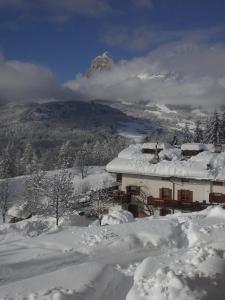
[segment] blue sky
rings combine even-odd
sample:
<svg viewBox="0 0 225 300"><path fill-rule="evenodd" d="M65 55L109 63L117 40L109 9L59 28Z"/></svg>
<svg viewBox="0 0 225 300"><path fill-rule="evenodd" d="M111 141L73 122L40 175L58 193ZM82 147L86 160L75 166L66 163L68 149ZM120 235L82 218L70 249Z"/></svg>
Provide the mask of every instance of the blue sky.
<svg viewBox="0 0 225 300"><path fill-rule="evenodd" d="M52 99L67 100L74 100L81 99L86 100L101 99L115 101L136 102L140 101L163 104L187 104L209 106L214 107L225 103L225 0L0 0L0 102L36 101ZM115 61L110 71L96 73L90 79L84 75L89 66L92 59L106 50Z"/></svg>
<svg viewBox="0 0 225 300"><path fill-rule="evenodd" d="M157 47L176 41L187 39L203 40L211 44L225 41L225 0L110 0L0 0L0 51L7 60L16 60L24 62L28 61L36 65L41 65L51 69L59 81L63 82L75 77L76 73L83 72L88 68L91 59L97 55L107 50L114 59L131 59L135 57L142 57Z"/></svg>

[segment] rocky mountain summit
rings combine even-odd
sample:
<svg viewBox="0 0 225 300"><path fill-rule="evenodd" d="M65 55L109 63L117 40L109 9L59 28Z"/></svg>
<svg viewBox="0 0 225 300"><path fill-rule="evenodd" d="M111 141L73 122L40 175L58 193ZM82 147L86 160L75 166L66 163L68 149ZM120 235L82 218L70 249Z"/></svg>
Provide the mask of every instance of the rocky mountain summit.
<svg viewBox="0 0 225 300"><path fill-rule="evenodd" d="M91 77L92 76L97 72L106 71L104 70L109 70L111 69L113 65L113 61L109 56L107 52L102 53L104 54L98 56L92 60L91 65L86 74L87 77Z"/></svg>

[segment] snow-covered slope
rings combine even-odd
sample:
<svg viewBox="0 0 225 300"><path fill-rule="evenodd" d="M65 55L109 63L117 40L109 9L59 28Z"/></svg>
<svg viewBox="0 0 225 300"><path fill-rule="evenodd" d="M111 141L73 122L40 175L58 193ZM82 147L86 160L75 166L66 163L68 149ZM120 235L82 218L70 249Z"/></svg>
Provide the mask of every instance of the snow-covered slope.
<svg viewBox="0 0 225 300"><path fill-rule="evenodd" d="M224 284L225 270L225 239L224 235L225 223L225 211L219 207L214 207L198 213L179 214L163 217L153 217L137 220L132 223L95 227L60 226L57 230L51 220L36 218L24 221L16 225L0 225L0 300L6 300L93 300L153 300L170 300L174 299L185 300L209 300L214 299L221 300L225 299L225 288ZM38 234L31 235L32 230Z"/></svg>

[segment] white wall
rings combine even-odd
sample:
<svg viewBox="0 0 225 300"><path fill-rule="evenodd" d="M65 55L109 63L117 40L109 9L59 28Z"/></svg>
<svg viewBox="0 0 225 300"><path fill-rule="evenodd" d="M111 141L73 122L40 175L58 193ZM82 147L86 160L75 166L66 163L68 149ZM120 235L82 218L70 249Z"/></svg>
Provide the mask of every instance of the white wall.
<svg viewBox="0 0 225 300"><path fill-rule="evenodd" d="M126 192L126 186L130 185L134 185L141 186L146 193L150 196L150 195L157 198L159 197L159 188L169 188L173 191L173 183L168 180L161 180L161 179L148 176L135 175L127 174L123 174L122 181L122 185L121 189ZM210 182L204 181L198 181L182 182L178 180L173 180L174 184L175 196L175 200L177 200L178 190L185 189L193 191L193 201L197 201L201 202L205 199L209 203L209 194L212 190L212 192L225 193L225 186L214 186L210 187Z"/></svg>

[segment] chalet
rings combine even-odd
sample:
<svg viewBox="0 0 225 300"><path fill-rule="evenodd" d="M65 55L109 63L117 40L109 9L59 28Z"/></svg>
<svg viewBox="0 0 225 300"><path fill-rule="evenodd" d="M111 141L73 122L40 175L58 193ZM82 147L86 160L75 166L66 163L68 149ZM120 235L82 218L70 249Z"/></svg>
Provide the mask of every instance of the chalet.
<svg viewBox="0 0 225 300"><path fill-rule="evenodd" d="M115 192L117 198L121 200L121 204L129 210L136 216L157 213L164 215L178 210L185 211L199 210L211 205L221 203L225 203L225 152L222 146L215 149L215 145L193 144L183 144L180 149L164 144L159 145L150 143L142 145L140 144L132 145L125 149L113 160L106 166L107 171L115 174L118 182L118 191Z"/></svg>

